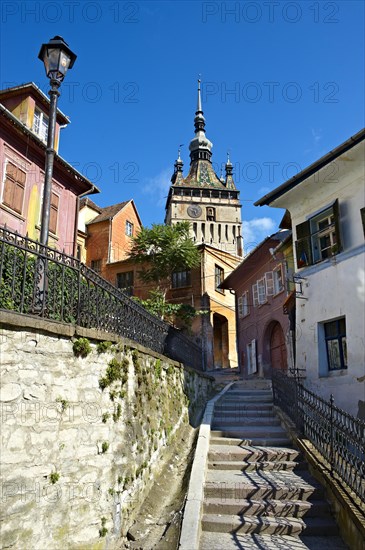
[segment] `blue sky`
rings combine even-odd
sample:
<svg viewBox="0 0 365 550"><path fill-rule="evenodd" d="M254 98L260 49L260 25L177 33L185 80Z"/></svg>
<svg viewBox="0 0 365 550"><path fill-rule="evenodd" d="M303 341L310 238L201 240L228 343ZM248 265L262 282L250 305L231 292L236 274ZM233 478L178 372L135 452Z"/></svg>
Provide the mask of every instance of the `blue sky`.
<svg viewBox="0 0 365 550"><path fill-rule="evenodd" d="M2 1L1 6L1 38L0 79L2 88L34 80L44 92L49 86L42 64L37 58L40 45L59 33L79 57L62 85L59 107L72 121L61 133L60 154L93 181L102 191L93 198L101 207L133 198L145 226L163 222L165 201L179 144L183 144L182 153L185 175L189 166L188 145L193 136L193 121L196 103L196 79L201 73L207 137L213 142L213 161L219 174L229 149L242 204L246 251L276 229L284 211L265 207L253 207L254 201L344 141L364 126L364 4L360 1L244 1L240 2L160 1L67 1L31 2Z"/></svg>

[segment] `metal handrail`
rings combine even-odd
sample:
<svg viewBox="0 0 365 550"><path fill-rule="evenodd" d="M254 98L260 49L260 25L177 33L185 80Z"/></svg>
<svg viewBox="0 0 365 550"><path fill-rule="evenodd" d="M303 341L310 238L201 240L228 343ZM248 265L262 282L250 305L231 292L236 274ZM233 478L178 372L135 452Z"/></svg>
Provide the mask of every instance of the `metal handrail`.
<svg viewBox="0 0 365 550"><path fill-rule="evenodd" d="M152 350L165 354L166 342L171 326L150 313L146 309L76 258L0 226L0 309L4 309L70 324L111 332L139 343ZM190 357L184 354L184 362L196 368L202 366L196 362L196 343L191 341L193 352ZM188 337L176 334L176 338L183 338L185 342ZM179 354L175 353L173 359L179 360Z"/></svg>
<svg viewBox="0 0 365 550"><path fill-rule="evenodd" d="M331 395L330 400L326 400L304 387L300 378L288 375L280 371L273 371L272 379L273 385L274 403L282 409L292 420L301 434L309 440L330 465L331 473L336 473L359 498L365 502L365 422L349 414L335 405L333 395Z"/></svg>

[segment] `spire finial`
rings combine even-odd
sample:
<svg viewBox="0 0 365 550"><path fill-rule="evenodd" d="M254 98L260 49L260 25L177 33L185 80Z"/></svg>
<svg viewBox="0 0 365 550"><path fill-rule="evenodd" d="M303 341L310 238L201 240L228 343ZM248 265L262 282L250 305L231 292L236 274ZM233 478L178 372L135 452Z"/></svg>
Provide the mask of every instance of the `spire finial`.
<svg viewBox="0 0 365 550"><path fill-rule="evenodd" d="M231 151L227 150L227 164L231 165L230 156L230 152Z"/></svg>
<svg viewBox="0 0 365 550"><path fill-rule="evenodd" d="M178 148L178 159L176 160L181 161L181 147L185 144L180 144Z"/></svg>
<svg viewBox="0 0 365 550"><path fill-rule="evenodd" d="M202 112L201 93L201 74L199 74L198 77L198 90L197 107L197 113L200 112Z"/></svg>

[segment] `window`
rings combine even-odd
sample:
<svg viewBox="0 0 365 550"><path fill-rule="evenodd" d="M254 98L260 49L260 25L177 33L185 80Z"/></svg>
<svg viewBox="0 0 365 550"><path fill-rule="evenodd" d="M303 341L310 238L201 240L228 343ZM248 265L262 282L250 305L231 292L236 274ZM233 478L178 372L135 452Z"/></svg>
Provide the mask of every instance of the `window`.
<svg viewBox="0 0 365 550"><path fill-rule="evenodd" d="M242 295L242 296L238 298L238 313L240 318L246 317L249 313L248 297L248 293L246 290Z"/></svg>
<svg viewBox="0 0 365 550"><path fill-rule="evenodd" d="M207 220L210 221L215 221L215 209L211 207L208 207L207 210Z"/></svg>
<svg viewBox="0 0 365 550"><path fill-rule="evenodd" d="M76 255L77 259L81 261L81 258L82 248L80 244L77 244L77 250Z"/></svg>
<svg viewBox="0 0 365 550"><path fill-rule="evenodd" d="M324 323L324 334L326 345L328 368L329 371L333 371L347 368L347 356L346 333L346 327L345 318L341 318L334 321Z"/></svg>
<svg viewBox="0 0 365 550"><path fill-rule="evenodd" d="M274 269L273 272L273 290L275 296L277 294L284 290L283 273L283 267L284 266L280 265Z"/></svg>
<svg viewBox="0 0 365 550"><path fill-rule="evenodd" d="M130 272L118 273L117 276L116 286L128 295L131 296L133 295L134 275L133 271L128 271Z"/></svg>
<svg viewBox="0 0 365 550"><path fill-rule="evenodd" d="M58 210L59 202L59 196L52 192L51 196L50 215L49 227L49 231L55 234L57 233Z"/></svg>
<svg viewBox="0 0 365 550"><path fill-rule="evenodd" d="M127 221L126 220L125 232L127 236L133 236L133 224L131 222Z"/></svg>
<svg viewBox="0 0 365 550"><path fill-rule="evenodd" d="M174 272L172 275L172 288L179 288L184 287L191 286L191 272L190 270L186 270L184 271Z"/></svg>
<svg viewBox="0 0 365 550"><path fill-rule="evenodd" d="M98 260L91 260L91 269L93 269L96 273L100 273L101 271L101 259L96 259Z"/></svg>
<svg viewBox="0 0 365 550"><path fill-rule="evenodd" d="M57 234L58 215L59 207L59 196L53 192L51 194L50 208L49 225L49 231L55 235ZM39 220L38 224L41 226L42 215L43 201L43 196L41 202L41 207L39 213Z"/></svg>
<svg viewBox="0 0 365 550"><path fill-rule="evenodd" d="M6 167L4 187L2 203L20 214L22 213L23 202L26 177L26 173L8 160Z"/></svg>
<svg viewBox="0 0 365 550"><path fill-rule="evenodd" d="M296 226L296 232L297 240L295 244L296 248L296 253L297 267L300 268L322 261L337 254L341 249L341 245L339 227L339 209L338 200L336 200L331 207L325 210L319 214Z"/></svg>
<svg viewBox="0 0 365 550"><path fill-rule="evenodd" d="M215 290L219 292L224 293L224 290L217 287L223 282L224 278L224 269L217 265L215 265Z"/></svg>
<svg viewBox="0 0 365 550"><path fill-rule="evenodd" d="M365 238L365 207L364 207L360 209L360 213L361 217L363 230L364 236Z"/></svg>
<svg viewBox="0 0 365 550"><path fill-rule="evenodd" d="M36 108L34 113L33 126L33 131L42 141L47 142L48 132L49 120L47 116L40 110Z"/></svg>

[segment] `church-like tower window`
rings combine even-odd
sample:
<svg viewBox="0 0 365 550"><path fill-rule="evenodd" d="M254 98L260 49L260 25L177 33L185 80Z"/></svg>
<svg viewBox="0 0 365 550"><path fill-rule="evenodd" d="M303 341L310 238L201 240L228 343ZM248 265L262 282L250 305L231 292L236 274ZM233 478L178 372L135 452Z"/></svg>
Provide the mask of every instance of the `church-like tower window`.
<svg viewBox="0 0 365 550"><path fill-rule="evenodd" d="M207 220L210 221L215 221L215 209L211 207L208 207L207 210Z"/></svg>
<svg viewBox="0 0 365 550"><path fill-rule="evenodd" d="M201 227L202 237L202 242L206 241L205 240L205 223L202 223Z"/></svg>
<svg viewBox="0 0 365 550"><path fill-rule="evenodd" d="M225 225L225 239L228 243L229 238L228 231L228 225Z"/></svg>
<svg viewBox="0 0 365 550"><path fill-rule="evenodd" d="M210 224L210 242L212 243L214 240L214 224Z"/></svg>
<svg viewBox="0 0 365 550"><path fill-rule="evenodd" d="M193 238L195 242L197 239L197 224L195 221L193 224Z"/></svg>
<svg viewBox="0 0 365 550"><path fill-rule="evenodd" d="M221 240L221 224L218 224L218 241L220 244Z"/></svg>

